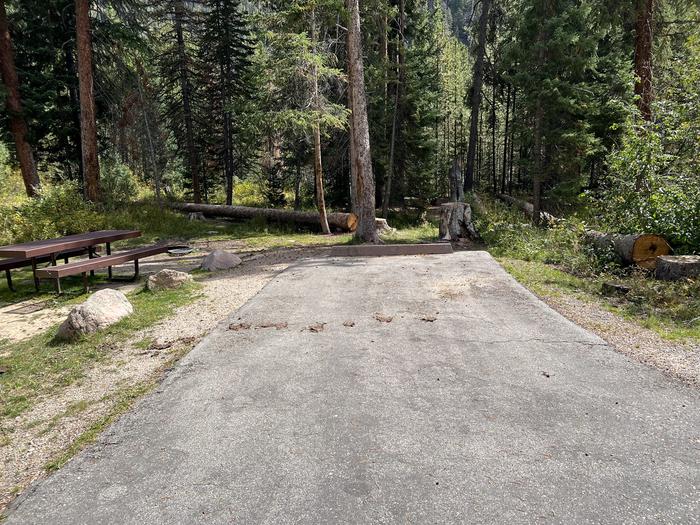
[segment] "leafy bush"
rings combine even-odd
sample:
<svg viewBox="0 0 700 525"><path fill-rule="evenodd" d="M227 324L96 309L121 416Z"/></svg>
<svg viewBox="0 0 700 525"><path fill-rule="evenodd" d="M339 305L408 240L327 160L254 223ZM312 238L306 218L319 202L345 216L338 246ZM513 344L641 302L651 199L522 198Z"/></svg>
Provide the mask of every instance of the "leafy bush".
<svg viewBox="0 0 700 525"><path fill-rule="evenodd" d="M15 243L78 233L102 228L104 224L103 217L98 213L93 205L83 200L76 182L64 182L59 184L42 186L38 197L34 199L29 199L16 206L6 207L1 209L3 236Z"/></svg>
<svg viewBox="0 0 700 525"><path fill-rule="evenodd" d="M548 229L539 228L533 225L522 213L494 200L484 198L482 200L487 212L486 216L475 215L475 222L477 229L491 252L495 256L556 265L569 272L579 275L591 275L605 269L611 269L616 266L606 259L598 259L588 244L582 240L585 229L584 223L575 218L569 218Z"/></svg>
<svg viewBox="0 0 700 525"><path fill-rule="evenodd" d="M604 190L601 198L595 202L595 209L610 231L652 233L664 235L678 253L700 253L700 107L700 34L688 39L683 48L673 59L676 63L674 69L678 74L677 82L662 85L654 111L654 123L628 124L622 145L608 157L611 175L604 182Z"/></svg>
<svg viewBox="0 0 700 525"><path fill-rule="evenodd" d="M130 202L135 199L138 193L138 182L136 178L128 167L117 160L113 159L105 159L101 164L101 182L102 200L105 206L109 209L115 209L124 204Z"/></svg>

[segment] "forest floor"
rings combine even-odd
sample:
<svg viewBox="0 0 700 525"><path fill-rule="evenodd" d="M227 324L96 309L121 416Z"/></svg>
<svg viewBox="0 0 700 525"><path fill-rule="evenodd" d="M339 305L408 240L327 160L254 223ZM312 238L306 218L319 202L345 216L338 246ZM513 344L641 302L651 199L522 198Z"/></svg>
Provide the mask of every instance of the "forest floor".
<svg viewBox="0 0 700 525"><path fill-rule="evenodd" d="M350 243L350 235L327 237L266 229L231 240L227 238L228 223L206 222L211 234L186 240L197 252L184 258L158 257L143 262L144 276L165 267L194 272L196 285L186 290L161 294L144 293L141 284L109 283L97 278L95 287L121 287L135 304L136 316L103 335L87 338L79 344L58 346L51 342L51 335L71 307L83 300L78 280L67 282L67 295L57 298L48 293L34 296L29 272L18 272L19 294L12 295L0 290L0 379L3 385L0 415L0 510L31 482L60 466L94 438L135 401L157 384L167 370L230 313L244 304L281 271L297 259L322 254L325 245ZM584 292L566 285L566 278L549 274L558 270L515 259L500 258L500 262L513 276L570 319L602 337L620 352L690 384L700 385L700 345L697 339L671 336L645 325L643 318L611 310L610 300L590 290ZM202 256L215 248L237 252L245 261L237 269L209 275L196 270ZM434 225L428 224L399 231L388 238L389 242L421 242L433 240L438 233ZM118 271L128 274L132 269L126 266Z"/></svg>

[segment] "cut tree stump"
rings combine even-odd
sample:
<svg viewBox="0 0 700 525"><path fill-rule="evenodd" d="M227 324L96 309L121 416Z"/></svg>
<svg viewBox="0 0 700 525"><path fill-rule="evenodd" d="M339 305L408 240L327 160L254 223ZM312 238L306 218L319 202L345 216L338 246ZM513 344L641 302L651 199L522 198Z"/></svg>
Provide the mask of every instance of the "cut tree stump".
<svg viewBox="0 0 700 525"><path fill-rule="evenodd" d="M680 280L688 278L696 278L700 277L700 256L685 255L687 256L662 256L657 259L656 274L657 279L669 281Z"/></svg>
<svg viewBox="0 0 700 525"><path fill-rule="evenodd" d="M375 221L377 232L379 234L386 234L394 232L393 228L389 226L387 220L383 218L376 218Z"/></svg>
<svg viewBox="0 0 700 525"><path fill-rule="evenodd" d="M441 205L439 236L441 241L455 241L466 238L477 242L480 238L472 221L472 214L470 205L463 202L452 202Z"/></svg>
<svg viewBox="0 0 700 525"><path fill-rule="evenodd" d="M651 270L656 268L658 257L670 254L672 250L667 241L662 236L651 234L610 234L591 230L586 232L585 239L598 250L611 252L621 265L634 265Z"/></svg>
<svg viewBox="0 0 700 525"><path fill-rule="evenodd" d="M212 217L227 217L239 219L249 219L260 217L273 221L306 225L320 228L320 215L316 212L306 212L281 209L259 208L251 207L170 202L169 207L187 213L200 213ZM354 232L357 226L357 215L350 213L329 213L327 217L329 226L334 229L349 232Z"/></svg>

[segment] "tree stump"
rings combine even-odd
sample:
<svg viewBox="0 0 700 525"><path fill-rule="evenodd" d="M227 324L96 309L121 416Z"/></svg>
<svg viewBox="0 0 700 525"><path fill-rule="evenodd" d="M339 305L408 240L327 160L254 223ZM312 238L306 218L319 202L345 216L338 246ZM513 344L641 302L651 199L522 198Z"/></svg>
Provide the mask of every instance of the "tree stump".
<svg viewBox="0 0 700 525"><path fill-rule="evenodd" d="M394 232L394 228L390 227L386 219L382 218L376 218L375 221L377 232L379 234L386 234Z"/></svg>
<svg viewBox="0 0 700 525"><path fill-rule="evenodd" d="M671 254L671 247L662 236L650 234L611 234L595 231L587 231L585 239L598 250L611 252L621 265L634 265L651 270L656 268L658 257Z"/></svg>
<svg viewBox="0 0 700 525"><path fill-rule="evenodd" d="M669 281L700 277L700 256L693 256L687 255L685 256L662 256L657 258L656 273L656 279Z"/></svg>
<svg viewBox="0 0 700 525"><path fill-rule="evenodd" d="M455 241L466 238L475 241L479 241L479 236L472 221L472 216L471 207L467 204L463 202L450 202L441 206L440 224L439 235L441 240L446 241Z"/></svg>

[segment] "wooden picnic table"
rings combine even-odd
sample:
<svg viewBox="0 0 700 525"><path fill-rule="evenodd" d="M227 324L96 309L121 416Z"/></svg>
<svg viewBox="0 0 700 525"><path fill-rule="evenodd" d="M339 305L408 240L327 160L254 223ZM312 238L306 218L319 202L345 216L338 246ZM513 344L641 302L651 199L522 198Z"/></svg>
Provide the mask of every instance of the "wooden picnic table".
<svg viewBox="0 0 700 525"><path fill-rule="evenodd" d="M52 265L56 265L56 260L61 254L81 249L87 249L89 258L96 257L95 246L106 243L106 254L111 255L111 242L142 236L139 230L103 230L67 236L53 239L41 240L0 247L0 258L23 258L29 261L32 267L36 290L39 290L39 280L36 273L38 259L48 257Z"/></svg>

